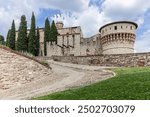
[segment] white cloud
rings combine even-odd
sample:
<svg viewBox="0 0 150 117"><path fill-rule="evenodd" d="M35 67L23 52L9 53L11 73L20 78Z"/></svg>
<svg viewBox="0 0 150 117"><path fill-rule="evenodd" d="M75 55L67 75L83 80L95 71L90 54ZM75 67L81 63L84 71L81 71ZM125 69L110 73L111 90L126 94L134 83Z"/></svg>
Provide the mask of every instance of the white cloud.
<svg viewBox="0 0 150 117"><path fill-rule="evenodd" d="M17 27L18 27L20 20L21 15L24 14L27 16L28 23L30 23L31 13L33 11L35 12L36 16L37 17L41 15L40 9L56 9L60 10L64 19L63 19L65 26L73 26L80 25L82 28L83 32L86 37L88 36L92 36L93 34L98 33L98 29L103 25L106 23L113 21L120 20L132 20L137 22L140 27L139 28L145 23L145 13L149 10L150 6L150 1L148 0L4 0L0 0L0 30L0 34L6 35L7 32L11 25L12 20L14 19L16 23ZM148 38L150 35L150 27L149 30L144 33L138 39L136 43L136 50L138 51L145 50L143 51L148 50L150 51ZM137 49L142 46L141 45L141 43L144 49ZM93 3L90 5L89 7L89 3ZM55 16L51 18L54 18L55 20Z"/></svg>
<svg viewBox="0 0 150 117"><path fill-rule="evenodd" d="M143 33L144 34L140 36L140 39L137 39L135 44L135 48L136 52L149 52L150 50L150 29L148 30L147 31Z"/></svg>
<svg viewBox="0 0 150 117"><path fill-rule="evenodd" d="M138 23L139 27L144 23L144 14L150 7L150 1L146 0L102 0L101 3L103 5L99 6L95 5L95 2L99 2L100 4L100 0L95 0L91 2L93 3L94 2L94 4L90 6L89 7L87 3L85 7L80 12L76 12L72 11L71 14L71 16L69 13L63 12L62 16L66 18L63 20L66 26L80 25L82 28L85 36L90 36L93 34L98 33L98 29L103 25L106 23L113 21L120 20L127 20L136 21L134 22Z"/></svg>
<svg viewBox="0 0 150 117"><path fill-rule="evenodd" d="M38 6L40 7L51 8L63 10L73 12L80 12L86 9L87 9L89 1L90 0L42 0L42 3L41 2L41 0L37 0L38 3L40 3Z"/></svg>
<svg viewBox="0 0 150 117"><path fill-rule="evenodd" d="M64 12L63 11L62 17L64 17L64 19L59 18L57 19L63 20L63 21L65 25L65 26L69 27L67 26L81 26L82 28L83 34L87 37L91 36L97 33L100 33L98 32L100 27L101 26L105 23L103 22L107 22L111 20L103 15L105 14L99 12L99 8L95 6L91 6L89 7L85 10L81 11L83 12L77 13L70 13L72 14ZM57 22L56 16L52 17L53 20L54 18Z"/></svg>
<svg viewBox="0 0 150 117"><path fill-rule="evenodd" d="M113 19L122 19L120 18L127 19L133 19L140 15L144 15L142 14L145 13L150 7L150 1L148 0L105 0L105 1L102 6L103 8L103 12L105 12L105 14Z"/></svg>
<svg viewBox="0 0 150 117"><path fill-rule="evenodd" d="M84 10L85 9L87 9L89 0L41 0L6 0L0 0L0 25L1 29L0 30L0 34L2 34L6 36L6 34L11 25L12 20L14 19L16 23L17 28L18 27L20 20L21 15L25 14L27 18L28 23L30 23L30 19L32 11L34 11L36 15L36 16L41 15L40 13L40 9L58 9L63 11L76 12L80 12Z"/></svg>
<svg viewBox="0 0 150 117"><path fill-rule="evenodd" d="M20 19L21 15L25 14L27 16L27 20L29 21L32 11L35 11L38 15L38 9L35 9L35 7L32 7L33 2L31 5L32 0L31 0L29 4L28 1L30 0L23 0L25 1L19 0L6 0L4 1L0 0L0 24L1 30L0 28L0 33L6 36L6 34L8 30L11 26L11 23L14 18L16 25L17 28L20 22Z"/></svg>

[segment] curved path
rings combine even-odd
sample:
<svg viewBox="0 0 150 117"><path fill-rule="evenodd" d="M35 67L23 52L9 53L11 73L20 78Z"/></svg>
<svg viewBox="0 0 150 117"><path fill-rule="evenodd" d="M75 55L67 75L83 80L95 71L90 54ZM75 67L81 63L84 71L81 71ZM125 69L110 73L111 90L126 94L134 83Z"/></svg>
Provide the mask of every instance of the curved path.
<svg viewBox="0 0 150 117"><path fill-rule="evenodd" d="M45 95L53 92L62 91L66 89L77 87L85 86L86 85L110 78L115 75L112 71L110 71L103 69L106 67L94 66L82 65L78 65L66 63L61 63L50 60L49 63L52 68L52 73L49 77L48 79L47 77L45 78L37 79L25 85L23 85L19 87L14 87L8 90L2 91L0 91L0 99L30 99L33 97L35 97Z"/></svg>

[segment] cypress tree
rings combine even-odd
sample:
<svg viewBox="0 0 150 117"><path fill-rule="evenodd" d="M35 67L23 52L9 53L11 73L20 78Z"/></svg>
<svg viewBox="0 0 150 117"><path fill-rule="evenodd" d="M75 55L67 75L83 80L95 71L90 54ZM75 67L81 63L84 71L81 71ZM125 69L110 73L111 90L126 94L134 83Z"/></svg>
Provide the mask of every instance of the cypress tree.
<svg viewBox="0 0 150 117"><path fill-rule="evenodd" d="M15 24L14 20L13 20L10 32L9 42L8 43L8 47L14 50L15 50L15 41L16 33L15 35L16 31L15 28Z"/></svg>
<svg viewBox="0 0 150 117"><path fill-rule="evenodd" d="M39 28L37 26L36 39L36 55L34 56L39 56L40 46L40 37Z"/></svg>
<svg viewBox="0 0 150 117"><path fill-rule="evenodd" d="M35 18L34 13L32 13L31 24L31 26L29 36L28 48L28 52L35 56L36 54L36 42L35 39L36 41L35 30L35 26L36 28L35 23Z"/></svg>
<svg viewBox="0 0 150 117"><path fill-rule="evenodd" d="M47 47L46 42L50 42L50 26L48 18L45 20L44 36L44 55L47 56Z"/></svg>
<svg viewBox="0 0 150 117"><path fill-rule="evenodd" d="M6 41L6 46L10 47L9 46L10 40L10 36L11 30L9 29L7 34Z"/></svg>
<svg viewBox="0 0 150 117"><path fill-rule="evenodd" d="M27 52L28 48L27 49L28 45L27 34L27 23L25 15L22 15L21 18L20 26L19 27L18 36L16 48L17 50L23 52Z"/></svg>
<svg viewBox="0 0 150 117"><path fill-rule="evenodd" d="M3 45L4 45L4 38L1 34L0 36L0 44Z"/></svg>
<svg viewBox="0 0 150 117"><path fill-rule="evenodd" d="M57 45L57 34L58 36L57 28L56 28L54 20L52 21L51 30L51 42L56 42Z"/></svg>

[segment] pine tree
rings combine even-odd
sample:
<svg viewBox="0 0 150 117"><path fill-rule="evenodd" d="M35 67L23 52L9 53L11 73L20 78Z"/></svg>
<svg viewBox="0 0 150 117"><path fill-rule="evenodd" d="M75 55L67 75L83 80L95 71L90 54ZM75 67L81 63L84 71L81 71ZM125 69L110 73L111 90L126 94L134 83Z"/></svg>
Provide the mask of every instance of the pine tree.
<svg viewBox="0 0 150 117"><path fill-rule="evenodd" d="M10 40L10 36L11 30L9 29L7 34L6 41L6 46L10 47L9 46Z"/></svg>
<svg viewBox="0 0 150 117"><path fill-rule="evenodd" d="M36 52L35 56L39 56L40 46L40 37L39 28L37 27L36 40Z"/></svg>
<svg viewBox="0 0 150 117"><path fill-rule="evenodd" d="M27 23L25 15L22 15L21 18L20 26L19 27L18 36L16 48L17 50L23 52L27 52L28 48L27 49L28 45L27 34Z"/></svg>
<svg viewBox="0 0 150 117"><path fill-rule="evenodd" d="M10 32L9 38L8 47L14 50L15 50L15 39L16 35L15 24L14 20L13 20Z"/></svg>
<svg viewBox="0 0 150 117"><path fill-rule="evenodd" d="M28 52L35 56L36 54L36 42L35 29L36 25L35 27L35 18L34 13L32 13L31 24L31 26L29 36L28 48Z"/></svg>
<svg viewBox="0 0 150 117"><path fill-rule="evenodd" d="M51 35L50 39L51 37L51 42L56 42L57 45L57 34L58 36L57 28L56 28L54 20L52 21L51 30Z"/></svg>
<svg viewBox="0 0 150 117"><path fill-rule="evenodd" d="M47 56L47 47L46 43L49 42L50 42L50 26L48 18L45 20L45 26L44 30L45 28L44 33L44 55Z"/></svg>

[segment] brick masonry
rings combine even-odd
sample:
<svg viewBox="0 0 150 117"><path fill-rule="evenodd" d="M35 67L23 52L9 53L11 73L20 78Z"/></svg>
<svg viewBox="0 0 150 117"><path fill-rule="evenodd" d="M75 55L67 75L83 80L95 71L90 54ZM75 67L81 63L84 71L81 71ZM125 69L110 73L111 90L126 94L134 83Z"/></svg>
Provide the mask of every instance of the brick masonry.
<svg viewBox="0 0 150 117"><path fill-rule="evenodd" d="M89 56L91 55L87 56L53 56L53 60L62 62L78 64L91 65L105 66L122 67L138 67L138 66L142 67L146 66L150 66L150 52L146 53L141 53L125 54L108 55L103 55Z"/></svg>

